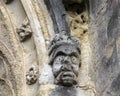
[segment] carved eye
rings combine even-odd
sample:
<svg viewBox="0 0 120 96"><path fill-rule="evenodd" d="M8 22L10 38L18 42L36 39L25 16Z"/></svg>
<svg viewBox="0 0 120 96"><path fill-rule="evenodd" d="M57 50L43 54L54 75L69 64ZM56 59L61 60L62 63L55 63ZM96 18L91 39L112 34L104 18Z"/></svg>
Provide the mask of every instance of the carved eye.
<svg viewBox="0 0 120 96"><path fill-rule="evenodd" d="M59 65L60 67L63 61L63 56L57 56L54 61L54 64L58 66Z"/></svg>
<svg viewBox="0 0 120 96"><path fill-rule="evenodd" d="M76 64L77 62L77 58L74 56L71 57L73 63Z"/></svg>
<svg viewBox="0 0 120 96"><path fill-rule="evenodd" d="M58 56L57 59L57 61L62 61L63 60L63 56Z"/></svg>

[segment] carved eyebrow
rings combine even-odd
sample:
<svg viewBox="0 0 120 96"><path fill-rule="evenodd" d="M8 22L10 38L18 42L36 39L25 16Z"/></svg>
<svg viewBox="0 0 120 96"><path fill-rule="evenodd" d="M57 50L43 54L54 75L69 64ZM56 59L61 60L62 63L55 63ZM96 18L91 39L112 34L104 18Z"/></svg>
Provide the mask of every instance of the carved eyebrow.
<svg viewBox="0 0 120 96"><path fill-rule="evenodd" d="M79 55L75 52L73 52L69 55L72 56L79 57Z"/></svg>
<svg viewBox="0 0 120 96"><path fill-rule="evenodd" d="M63 56L67 55L63 52L62 51L58 52L55 56L55 57L59 55L65 55Z"/></svg>

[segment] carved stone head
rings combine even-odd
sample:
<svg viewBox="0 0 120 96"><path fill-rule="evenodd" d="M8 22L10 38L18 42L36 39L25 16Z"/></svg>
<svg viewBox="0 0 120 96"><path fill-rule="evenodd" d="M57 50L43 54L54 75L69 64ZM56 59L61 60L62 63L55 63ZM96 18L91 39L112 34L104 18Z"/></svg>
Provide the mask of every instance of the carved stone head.
<svg viewBox="0 0 120 96"><path fill-rule="evenodd" d="M49 48L49 55L50 59L49 63L52 67L53 74L55 78L55 83L59 85L67 86L71 86L77 84L77 80L80 64L80 43L78 39L72 36L67 36L63 34L64 35L60 34L57 34L50 43L48 50Z"/></svg>

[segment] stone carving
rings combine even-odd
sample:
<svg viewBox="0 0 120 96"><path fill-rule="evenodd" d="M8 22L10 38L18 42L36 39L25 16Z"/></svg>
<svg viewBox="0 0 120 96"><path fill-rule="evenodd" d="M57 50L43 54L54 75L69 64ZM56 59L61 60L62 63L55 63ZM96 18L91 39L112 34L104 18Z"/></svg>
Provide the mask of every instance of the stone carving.
<svg viewBox="0 0 120 96"><path fill-rule="evenodd" d="M32 66L28 71L26 75L26 82L28 85L32 85L32 84L36 83L37 80L39 76L39 71L37 66Z"/></svg>
<svg viewBox="0 0 120 96"><path fill-rule="evenodd" d="M54 26L54 30L56 33L65 32L67 33L65 34L70 34L70 30L69 25L67 21L68 21L66 15L65 9L63 4L62 1L63 0L44 0L46 4L50 14L53 21Z"/></svg>
<svg viewBox="0 0 120 96"><path fill-rule="evenodd" d="M78 39L73 36L68 36L64 34L56 34L56 35L50 43L48 48L49 50L49 55L50 59L49 63L52 67L53 74L55 78L55 84L66 86L72 86L77 84L77 80L80 64L81 64L80 59L80 43Z"/></svg>
<svg viewBox="0 0 120 96"><path fill-rule="evenodd" d="M87 7L88 1L84 0L70 0L70 2L67 1L69 0L63 0L64 8L65 6L66 11L70 26L71 34L79 38L85 38L82 36L86 36L88 32L88 20L89 22L88 18L89 17L88 15L88 11Z"/></svg>
<svg viewBox="0 0 120 96"><path fill-rule="evenodd" d="M13 93L11 89L13 88L10 88L10 85L6 83L8 82L4 81L6 80L0 79L0 96L13 96Z"/></svg>
<svg viewBox="0 0 120 96"><path fill-rule="evenodd" d="M11 72L9 71L10 69L9 62L8 62L6 57L5 57L1 51L0 52L0 96L13 96L13 89L12 91L13 86L10 85L13 84L11 80L12 80Z"/></svg>
<svg viewBox="0 0 120 96"><path fill-rule="evenodd" d="M28 20L27 17L23 22L23 24L19 27L21 28L17 28L17 32L19 36L20 41L22 42L30 38L31 38L32 35L32 31Z"/></svg>
<svg viewBox="0 0 120 96"><path fill-rule="evenodd" d="M8 4L12 2L14 0L2 0L6 3L4 4Z"/></svg>

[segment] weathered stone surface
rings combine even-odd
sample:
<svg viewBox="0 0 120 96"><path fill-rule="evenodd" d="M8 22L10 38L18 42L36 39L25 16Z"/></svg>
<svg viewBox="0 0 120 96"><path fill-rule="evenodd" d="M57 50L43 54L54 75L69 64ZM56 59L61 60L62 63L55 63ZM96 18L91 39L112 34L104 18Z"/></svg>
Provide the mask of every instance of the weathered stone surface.
<svg viewBox="0 0 120 96"><path fill-rule="evenodd" d="M14 0L2 0L7 4L8 4L12 2Z"/></svg>
<svg viewBox="0 0 120 96"><path fill-rule="evenodd" d="M27 17L23 22L21 26L18 28L16 30L18 34L20 41L22 42L30 38L31 38L32 34L32 31Z"/></svg>
<svg viewBox="0 0 120 96"><path fill-rule="evenodd" d="M92 78L92 80L96 83L97 93L98 91L98 96L119 96L120 94L119 87L116 86L119 86L119 74L120 70L119 61L119 48L120 46L118 42L119 38L119 33L120 35L119 28L119 14L120 16L118 9L119 11L119 4L118 0L100 0L99 2L95 0L91 0L93 1L90 1L90 31L91 29L90 36L91 40L90 38L92 49L92 53L93 51L92 58L94 70L92 67L90 72L96 74L91 74Z"/></svg>
<svg viewBox="0 0 120 96"><path fill-rule="evenodd" d="M14 81L15 77L13 76L12 75L13 72L9 70L11 70L11 66L8 61L7 58L6 59L2 53L1 51L0 54L0 95L3 96L9 96L7 95L11 96L15 95L13 94L14 90L13 91L12 87L16 88L15 85L16 83Z"/></svg>
<svg viewBox="0 0 120 96"><path fill-rule="evenodd" d="M47 8L48 1L45 5L45 0L3 0L6 4L0 1L0 96L95 96L119 96L120 94L120 36L119 29L120 19L119 21L120 15L119 10L120 4L120 0L88 0L71 0L48 0L55 6ZM71 31L74 36L78 37L81 42L81 66L79 70L78 77L78 86L74 87L64 87L60 85L56 85L53 80L55 79L51 65L48 65L48 52L47 48L51 39L53 38L55 33ZM16 30L21 24L22 26L23 20L27 17L29 21L29 26L31 29L32 35L28 35L31 37L23 42L20 42ZM48 9L53 9L53 15L51 15ZM61 3L56 1L64 1L61 8ZM56 31L56 23L58 29L59 27L59 31ZM63 11L55 11L59 9L59 8ZM68 22L68 20L70 25L66 25ZM34 66L39 66L36 68L32 67ZM27 80L28 80L29 84L26 84ZM38 75L38 69L39 71L39 78ZM21 30L25 32L27 30ZM69 26L71 27L69 31ZM26 75L28 78L26 80ZM56 17L54 15L57 14ZM67 21L66 16L68 19ZM30 69L33 68L34 70Z"/></svg>
<svg viewBox="0 0 120 96"><path fill-rule="evenodd" d="M68 87L60 86L56 86L52 84L44 84L46 85L42 85L40 91L39 90L39 95L37 96L98 96L96 95L95 95L94 91L92 89L76 86L78 87Z"/></svg>
<svg viewBox="0 0 120 96"><path fill-rule="evenodd" d="M8 82L3 81L5 80L0 79L0 95L3 96L13 96L12 89L13 88L9 88L11 87L6 83Z"/></svg>
<svg viewBox="0 0 120 96"><path fill-rule="evenodd" d="M7 8L6 9L2 6L0 6L0 62L1 60L0 64L1 68L0 66L2 72L1 73L0 78L1 82L1 86L3 84L2 88L0 88L1 96L9 96L9 95L13 96L17 95L15 96L22 96L26 94L22 92L24 91L23 90L25 89L24 85L25 79L21 79L19 78L24 78L24 63L22 61L23 57L22 56L22 50L20 44L18 40L18 38L16 38L16 35L14 29L13 30L14 25L13 25L8 17Z"/></svg>
<svg viewBox="0 0 120 96"><path fill-rule="evenodd" d="M65 90L62 91L62 89L60 88L60 86L57 86L57 87L53 84L53 82L50 82L46 80L46 83L44 82L43 83L39 83L43 86L40 87L41 90L40 90L40 95L43 95L44 92L44 96L46 94L46 96L48 96L50 93L51 95L58 95L58 96L64 95L62 93L65 93L65 96L69 96L69 95L72 96L73 94L71 94L68 92L67 91L70 91L68 87L68 90L66 89L66 93L64 92ZM91 88L91 92L90 93L88 91L86 91L86 89L83 88L83 89L80 89L79 88L77 89L76 87L74 92L76 92L74 93L75 96L80 96L81 95L81 96L84 96L84 95L87 96L88 95L88 96L92 96L93 95L93 96L96 95L96 92L94 91L94 88L92 89L92 87L90 87L91 85L87 85L87 84L85 84L85 82L84 83L81 83L82 87L86 87L87 88L87 90L90 90L90 88ZM41 76L44 79L46 77L50 78L48 75L49 75L49 73L47 74L47 73L45 73L47 75ZM51 86L54 86L52 90L51 88L49 89L47 86L49 86L49 84L51 84ZM53 43L53 47L55 45L55 43L57 44L55 40L53 40L54 41ZM52 56L49 57L54 58L54 52L53 52ZM86 18L83 18L83 22L86 19L86 21L88 20ZM80 71L81 69L84 70L83 72L86 70L81 68L84 68L84 67L80 68ZM60 39L58 39L59 41L62 40L61 38ZM86 80L84 79L86 81L90 82L87 79ZM48 88L48 90L45 90L45 88ZM79 94L77 94L77 90L78 90ZM83 75L85 77L85 76L88 77L89 76ZM75 12L73 11L73 15L76 11ZM78 31L78 35L80 31ZM53 48L53 50L57 48ZM84 62L82 66L84 66ZM62 49L64 48L64 45ZM50 59L50 60L53 60L53 59ZM54 78L51 76L51 78ZM83 11L80 12L82 13ZM81 81L79 81L80 79L78 81L81 82ZM56 18L54 18L55 20ZM87 73L86 71L85 73ZM58 88L59 90L57 90ZM48 92L48 94L46 94ZM85 94L86 92L87 94ZM80 19L77 19L80 20ZM87 23L87 22L84 22ZM84 32L84 31L81 31ZM80 77L82 79L83 77L82 78ZM60 7L60 5L59 6ZM59 20L58 21L59 22ZM78 29L79 30L79 28ZM53 70L54 71L54 69ZM39 81L39 82L41 82ZM63 88L65 88L63 87ZM60 90L61 89L61 91ZM51 92L49 93L49 92ZM76 5L76 4L75 4ZM79 5L79 4L78 5ZM84 6L84 5L83 6ZM77 9L76 9L77 10ZM59 12L58 12L59 13ZM72 13L72 12L71 12ZM87 17L87 16L86 16ZM82 21L82 20L81 21ZM62 21L61 21L62 22ZM81 25L82 25L82 24ZM87 25L87 24L86 24ZM58 26L59 27L59 26ZM84 29L83 29L84 30ZM86 32L87 33L87 32ZM82 36L81 36L82 37ZM69 41L69 40L68 41ZM69 42L70 43L70 42ZM59 44L58 45L59 45ZM51 49L52 49L52 48ZM50 54L51 54L51 53ZM51 62L52 62L52 61ZM51 64L51 63L50 63ZM88 67L88 66L87 66ZM44 70L45 71L45 70ZM50 72L51 73L51 72ZM43 73L44 74L44 73ZM42 75L42 74L41 74ZM79 74L80 75L80 74ZM88 74L87 74L88 75ZM80 84L80 83L79 83ZM53 92L53 93L52 92ZM61 93L60 92L61 92Z"/></svg>
<svg viewBox="0 0 120 96"><path fill-rule="evenodd" d="M40 67L36 66L33 65L28 71L26 74L26 82L28 85L32 85L32 84L36 83L39 77L39 68Z"/></svg>
<svg viewBox="0 0 120 96"><path fill-rule="evenodd" d="M68 21L66 17L66 14L64 6L62 2L62 0L44 0L44 2L45 2L50 14L53 21L54 27L55 34L56 33L61 33L62 32L63 33L70 34L70 30L69 25L67 21Z"/></svg>
<svg viewBox="0 0 120 96"><path fill-rule="evenodd" d="M78 39L72 36L68 36L64 34L56 34L52 41L50 43L48 47L49 55L49 64L51 65L53 72L55 80L54 79L55 84L66 86L70 87L71 86L76 85L78 81L77 80L78 75L80 66L81 66L80 53L81 55L80 44L80 43Z"/></svg>

